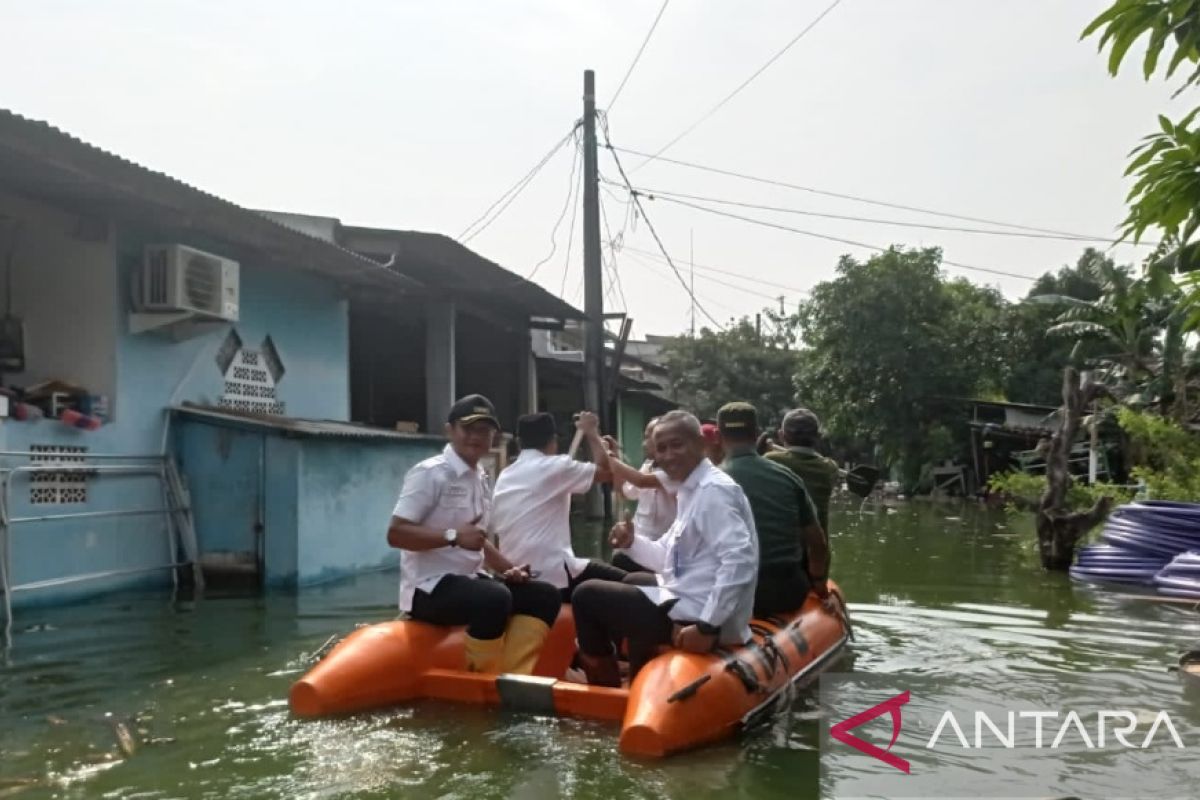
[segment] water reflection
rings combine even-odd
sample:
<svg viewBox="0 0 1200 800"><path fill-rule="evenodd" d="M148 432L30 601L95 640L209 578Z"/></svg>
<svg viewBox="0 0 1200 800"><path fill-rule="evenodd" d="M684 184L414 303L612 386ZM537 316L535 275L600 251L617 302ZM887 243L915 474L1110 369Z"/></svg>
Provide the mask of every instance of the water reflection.
<svg viewBox="0 0 1200 800"><path fill-rule="evenodd" d="M616 755L614 726L573 720L545 719L430 703L347 719L301 723L290 719L283 699L290 683L329 636L394 615L395 574L377 574L292 595L217 598L187 604L149 595L121 596L70 608L26 609L20 615L8 664L0 669L0 796L140 798L385 797L734 797L759 798L815 796L817 768L816 706L805 694L768 726L731 743L650 765ZM856 624L855 670L875 673L979 676L981 684L995 685L1009 679L1118 670L1126 672L1130 696L1175 679L1164 674L1179 652L1200 639L1200 616L1188 610L1074 587L1065 578L1041 573L1029 527L974 509L912 504L892 513L834 513L834 574L847 592ZM575 535L580 553L600 553L603 537L598 526L581 526ZM138 742L131 756L124 753L114 732L117 722L125 724Z"/></svg>

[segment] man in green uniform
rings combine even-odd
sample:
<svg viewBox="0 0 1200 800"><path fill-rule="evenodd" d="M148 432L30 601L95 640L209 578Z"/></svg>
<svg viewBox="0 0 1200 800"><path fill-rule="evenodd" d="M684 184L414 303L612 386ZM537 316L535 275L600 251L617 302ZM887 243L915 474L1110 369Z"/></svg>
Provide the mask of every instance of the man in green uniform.
<svg viewBox="0 0 1200 800"><path fill-rule="evenodd" d="M754 612L756 616L767 616L793 611L801 606L810 590L824 599L827 595L828 546L815 509L803 482L788 469L757 454L756 445L758 430L756 409L748 403L736 402L725 405L718 413L718 425L726 455L722 468L738 483L749 500L759 543L759 569Z"/></svg>
<svg viewBox="0 0 1200 800"><path fill-rule="evenodd" d="M802 480L816 508L821 527L824 531L829 532L829 505L832 492L839 479L839 469L835 461L822 455L815 450L820 434L820 422L814 412L801 408L787 412L779 429L779 438L786 449L776 449L766 453L766 457L787 467Z"/></svg>

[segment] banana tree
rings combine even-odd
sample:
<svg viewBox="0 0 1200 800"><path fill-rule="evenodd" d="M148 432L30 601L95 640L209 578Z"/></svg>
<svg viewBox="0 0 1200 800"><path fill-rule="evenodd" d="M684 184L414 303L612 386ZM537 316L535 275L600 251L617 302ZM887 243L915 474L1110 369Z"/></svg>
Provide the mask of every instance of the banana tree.
<svg viewBox="0 0 1200 800"><path fill-rule="evenodd" d="M1111 378L1133 390L1150 372L1159 347L1159 338L1162 331L1162 310L1157 288L1144 278L1134 278L1127 269L1115 266L1111 261L1097 253L1084 267L1101 287L1101 296L1095 300L1085 300L1061 294L1035 295L1025 302L1062 306L1064 310L1047 331L1047 335L1097 341L1110 350L1100 358Z"/></svg>

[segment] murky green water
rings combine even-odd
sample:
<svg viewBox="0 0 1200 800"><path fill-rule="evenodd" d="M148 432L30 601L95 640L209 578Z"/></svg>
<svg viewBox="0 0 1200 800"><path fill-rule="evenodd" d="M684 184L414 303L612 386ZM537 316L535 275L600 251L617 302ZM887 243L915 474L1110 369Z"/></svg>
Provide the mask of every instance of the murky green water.
<svg viewBox="0 0 1200 800"><path fill-rule="evenodd" d="M656 764L631 762L615 753L615 727L597 723L529 717L428 703L348 720L303 723L289 719L285 701L288 686L327 637L393 615L396 576L380 574L295 595L178 602L163 594L113 597L78 607L25 610L18 615L14 645L0 669L0 797L128 798L405 797L418 798L673 797L804 798L817 796L817 747L814 702L804 696L772 725L731 743ZM1200 616L1189 610L1136 601L1073 587L1064 577L1041 574L1028 529L977 509L916 504L880 514L835 513L834 573L848 594L857 627L854 670L918 675L978 674L982 684L1025 676L1052 679L1054 674L1119 670L1130 672L1130 691L1171 688L1165 669L1182 650L1200 640ZM113 730L119 721L138 739L132 755L123 754ZM595 529L579 532L580 551L591 551L599 537Z"/></svg>

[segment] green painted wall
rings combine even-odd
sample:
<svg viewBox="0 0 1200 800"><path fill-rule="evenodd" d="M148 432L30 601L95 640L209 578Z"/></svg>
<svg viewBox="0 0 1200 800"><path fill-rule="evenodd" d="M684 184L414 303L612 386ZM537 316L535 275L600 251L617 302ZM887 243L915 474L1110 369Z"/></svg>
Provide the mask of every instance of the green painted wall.
<svg viewBox="0 0 1200 800"><path fill-rule="evenodd" d="M654 415L638 397L620 396L618 402L618 437L627 462L636 465L640 465L642 460L642 438L645 425Z"/></svg>

